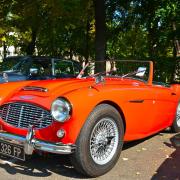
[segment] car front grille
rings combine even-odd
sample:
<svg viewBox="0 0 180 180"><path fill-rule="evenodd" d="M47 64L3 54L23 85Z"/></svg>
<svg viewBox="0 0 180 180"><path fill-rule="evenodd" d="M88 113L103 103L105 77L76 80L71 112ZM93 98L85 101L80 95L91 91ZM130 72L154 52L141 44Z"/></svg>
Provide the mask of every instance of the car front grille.
<svg viewBox="0 0 180 180"><path fill-rule="evenodd" d="M13 126L21 128L28 128L30 124L35 126L35 127L39 129L47 127L51 124L53 120L51 115L50 112L40 107L36 106L32 104L16 102L17 103L11 103L3 105L0 108L0 116L4 121Z"/></svg>

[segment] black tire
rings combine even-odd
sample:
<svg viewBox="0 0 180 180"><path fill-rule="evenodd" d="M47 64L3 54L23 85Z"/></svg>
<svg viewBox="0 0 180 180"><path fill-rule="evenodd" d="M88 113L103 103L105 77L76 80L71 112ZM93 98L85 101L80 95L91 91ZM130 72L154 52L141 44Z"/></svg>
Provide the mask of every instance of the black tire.
<svg viewBox="0 0 180 180"><path fill-rule="evenodd" d="M100 104L95 108L89 116L84 125L77 139L76 144L77 148L75 152L71 156L71 160L72 164L77 171L89 177L96 177L100 176L104 174L114 167L120 155L122 148L123 144L124 130L124 126L123 121L118 111L113 107L107 104ZM101 132L98 128L102 125L106 128L109 133L109 127L110 127L112 131L114 125L115 132L114 130L114 138L112 135L108 137L107 132L105 131L107 136L105 137L106 141L99 140L98 137ZM106 159L105 157L104 160L94 160L95 156L91 155L94 153L97 153L97 151L105 152L109 154L108 155ZM108 122L108 120L112 123L112 127L105 125L102 123ZM110 148L112 144L112 150L111 152L110 152L103 149L102 151L101 148ZM98 143L98 145L94 143L94 147L91 143L98 139ZM96 145L96 151L92 150ZM107 159L109 159L108 163L104 163ZM99 164L100 161L102 162L105 164ZM101 135L102 139L104 137L102 133ZM99 134L97 133L97 129L99 130ZM118 137L117 135L118 132ZM92 136L94 135L95 137ZM105 144L103 143L106 142ZM105 156L100 156L103 157Z"/></svg>
<svg viewBox="0 0 180 180"><path fill-rule="evenodd" d="M177 106L176 115L175 119L171 127L172 131L175 133L176 133L180 132L180 101Z"/></svg>

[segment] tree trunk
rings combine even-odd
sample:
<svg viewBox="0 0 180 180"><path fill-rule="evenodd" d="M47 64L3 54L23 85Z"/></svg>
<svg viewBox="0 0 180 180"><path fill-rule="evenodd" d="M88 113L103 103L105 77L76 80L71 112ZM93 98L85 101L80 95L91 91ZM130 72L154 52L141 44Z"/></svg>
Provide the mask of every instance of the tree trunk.
<svg viewBox="0 0 180 180"><path fill-rule="evenodd" d="M89 59L89 42L90 36L89 38L90 24L89 19L87 20L86 29L86 41L85 54L85 62L88 63Z"/></svg>
<svg viewBox="0 0 180 180"><path fill-rule="evenodd" d="M70 59L73 59L73 48L71 46L70 49L69 53Z"/></svg>
<svg viewBox="0 0 180 180"><path fill-rule="evenodd" d="M36 30L32 30L32 35L31 40L27 47L26 51L27 55L33 55L35 51L35 47L37 35L37 31Z"/></svg>
<svg viewBox="0 0 180 180"><path fill-rule="evenodd" d="M7 42L3 41L3 58L6 58L7 56L7 48L6 43Z"/></svg>
<svg viewBox="0 0 180 180"><path fill-rule="evenodd" d="M157 45L156 42L155 35L156 37L156 33L155 30L156 32L155 28L148 27L148 50L149 58L154 61L156 57L156 54L155 49Z"/></svg>
<svg viewBox="0 0 180 180"><path fill-rule="evenodd" d="M105 60L106 44L106 21L105 4L105 0L94 0L95 14L95 30L96 28L95 37L95 60L96 62L100 61L104 61ZM104 63L100 63L102 64L98 66L97 64L96 68L96 72L99 71L104 71L105 69Z"/></svg>
<svg viewBox="0 0 180 180"><path fill-rule="evenodd" d="M179 74L179 68L178 70L179 66L179 63L180 65L178 58L177 58L179 55L179 50L180 52L179 47L179 42L176 36L176 32L177 28L176 30L176 24L174 20L172 23L172 26L174 34L173 43L174 41L173 45L174 43L173 50L173 58L174 56L173 60L174 59L172 72L171 81L171 82L175 82L178 78L179 80L179 76L178 72Z"/></svg>

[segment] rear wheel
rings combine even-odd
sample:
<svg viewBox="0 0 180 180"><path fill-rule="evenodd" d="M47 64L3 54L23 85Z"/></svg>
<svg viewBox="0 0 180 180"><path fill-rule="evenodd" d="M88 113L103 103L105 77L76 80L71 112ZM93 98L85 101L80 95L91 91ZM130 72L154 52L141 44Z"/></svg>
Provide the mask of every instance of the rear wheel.
<svg viewBox="0 0 180 180"><path fill-rule="evenodd" d="M180 103L179 101L176 112L176 116L172 126L172 131L176 133L180 132Z"/></svg>
<svg viewBox="0 0 180 180"><path fill-rule="evenodd" d="M119 157L123 144L124 128L122 119L118 111L113 107L107 104L98 105L90 115L87 120L81 131L76 143L77 148L75 153L71 156L72 163L76 170L90 177L96 177L104 174L112 168L116 163Z"/></svg>

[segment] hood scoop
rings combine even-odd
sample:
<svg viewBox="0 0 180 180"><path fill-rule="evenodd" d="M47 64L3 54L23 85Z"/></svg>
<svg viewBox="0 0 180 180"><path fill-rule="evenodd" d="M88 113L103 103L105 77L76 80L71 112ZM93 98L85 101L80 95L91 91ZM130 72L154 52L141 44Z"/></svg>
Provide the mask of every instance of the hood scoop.
<svg viewBox="0 0 180 180"><path fill-rule="evenodd" d="M26 86L22 88L22 90L27 91L33 91L44 92L48 92L48 89L46 88L35 86Z"/></svg>

